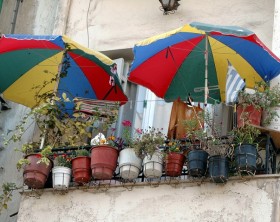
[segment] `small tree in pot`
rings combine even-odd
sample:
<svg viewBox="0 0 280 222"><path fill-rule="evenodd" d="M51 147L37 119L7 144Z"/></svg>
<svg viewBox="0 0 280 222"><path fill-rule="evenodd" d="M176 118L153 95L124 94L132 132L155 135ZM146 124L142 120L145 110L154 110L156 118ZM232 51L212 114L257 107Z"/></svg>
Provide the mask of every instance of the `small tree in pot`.
<svg viewBox="0 0 280 222"><path fill-rule="evenodd" d="M34 138L34 141L22 145L21 149L17 149L23 153L23 158L19 160L17 166L19 168L23 167L24 181L30 188L43 188L44 184L43 180L39 185L30 181L38 181L35 177L37 173L34 173L32 177L31 177L29 167L31 166L30 163L34 163L35 171L36 172L36 163L42 169L48 168L49 172L53 165L51 159L52 149L56 147L79 146L87 144L87 139L91 137L91 134L85 130L96 121L95 117L85 121L81 113L75 113L71 118L65 108L65 103L70 101L65 94L62 94L62 98L57 97L54 93L46 93L44 96L44 103L30 110L30 112L25 115L22 120L17 126L15 131L11 138L6 141L6 143L20 141L27 128L28 128L31 120L35 121L37 129L38 138ZM24 179L27 172L29 173L28 179ZM48 173L42 173L44 175L48 178ZM39 142L33 142L38 140L42 140ZM43 168L42 164L46 164Z"/></svg>
<svg viewBox="0 0 280 222"><path fill-rule="evenodd" d="M249 124L245 124L244 126L237 128L233 129L232 133L234 136L234 144L235 142L234 155L235 163L237 171L241 173L244 172L251 174L254 174L256 170L256 163L257 159L258 147L257 139L261 133L259 129L258 129L254 126Z"/></svg>
<svg viewBox="0 0 280 222"><path fill-rule="evenodd" d="M256 82L253 91L245 90L239 91L238 97L237 116L237 126L240 127L245 125L245 123L249 123L253 125L264 125L264 126L268 125L278 117L279 117L275 108L279 106L280 100L280 89L279 85L274 85L276 86L270 87L265 81L259 81L261 82Z"/></svg>
<svg viewBox="0 0 280 222"><path fill-rule="evenodd" d="M212 181L216 183L226 183L228 179L229 173L229 168L230 158L233 151L232 144L233 137L229 135L224 136L221 132L221 127L222 123L218 124L214 119L213 116L206 112L204 120L206 124L206 128L208 132L208 136L210 134L207 138L205 151L209 154L208 163L208 170L209 176Z"/></svg>
<svg viewBox="0 0 280 222"><path fill-rule="evenodd" d="M205 150L207 147L207 133L204 129L202 122L204 118L204 113L202 113L196 118L192 119L184 120L183 124L185 125L187 134L186 137L186 141L187 139L190 143L190 147L189 145L190 150L187 155L188 171L190 176L197 177L205 176L207 171L207 160L209 155Z"/></svg>

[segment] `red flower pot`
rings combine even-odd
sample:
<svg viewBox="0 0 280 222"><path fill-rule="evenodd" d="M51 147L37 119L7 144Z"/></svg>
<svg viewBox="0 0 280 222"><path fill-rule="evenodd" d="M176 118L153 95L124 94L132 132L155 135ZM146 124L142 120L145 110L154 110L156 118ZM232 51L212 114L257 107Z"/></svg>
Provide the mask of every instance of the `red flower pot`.
<svg viewBox="0 0 280 222"><path fill-rule="evenodd" d="M248 120L250 124L260 126L261 120L262 110L260 109L256 109L253 105L245 106L244 106L241 104L237 106L237 127L243 127L245 122L244 117L242 117L242 115L246 115L245 118L248 118ZM242 114L246 112L247 114L248 112L248 116L246 114Z"/></svg>
<svg viewBox="0 0 280 222"><path fill-rule="evenodd" d="M166 160L165 172L167 176L176 177L176 176L180 176L182 173L182 169L185 161L185 157L184 155L179 153L172 152L167 155Z"/></svg>
<svg viewBox="0 0 280 222"><path fill-rule="evenodd" d="M31 163L24 167L23 176L24 184L31 188L36 189L44 188L44 186L46 182L49 175L50 171L53 166L53 164L51 160L49 165L47 165L44 163L36 163L41 159L41 155L39 154L31 154L24 157Z"/></svg>
<svg viewBox="0 0 280 222"><path fill-rule="evenodd" d="M91 178L91 170L90 165L91 161L90 157L84 156L80 156L73 159L72 160L72 174L75 182L79 184L84 184L89 182Z"/></svg>
<svg viewBox="0 0 280 222"><path fill-rule="evenodd" d="M95 146L91 148L91 164L92 176L96 179L106 180L107 179L111 179L116 169L117 165L117 161L119 153L117 149L111 146L103 145L99 145L101 146Z"/></svg>

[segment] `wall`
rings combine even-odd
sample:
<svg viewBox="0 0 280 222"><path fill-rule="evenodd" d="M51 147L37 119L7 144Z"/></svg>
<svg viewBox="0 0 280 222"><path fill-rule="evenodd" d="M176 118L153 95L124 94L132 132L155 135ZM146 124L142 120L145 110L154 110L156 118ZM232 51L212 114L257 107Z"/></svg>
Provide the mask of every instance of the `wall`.
<svg viewBox="0 0 280 222"><path fill-rule="evenodd" d="M196 181L193 179L186 182L180 181L177 185L175 180L163 182L157 187L151 186L149 184L143 185L135 184L131 186L111 186L109 189L101 186L90 189L80 189L70 190L66 193L50 190L42 192L40 196L36 196L34 192L24 192L18 217L18 222L23 222L27 221L32 222L55 222L59 221L76 222L81 221L85 222L90 221L97 221L101 222L113 221L132 222L143 221L150 222L156 221L169 222L184 221L203 222L230 221L273 222L280 221L279 207L280 183L280 176L252 177L232 179L225 185L218 185L207 182Z"/></svg>
<svg viewBox="0 0 280 222"><path fill-rule="evenodd" d="M257 33L261 40L270 48L272 44L272 38L274 11L274 0L263 1L245 0L247 1L239 0L232 1L214 0L210 1L206 0L200 0L199 3L195 0L181 1L177 11L173 15L164 16L159 9L160 5L159 1L143 0L140 1L136 0L121 0L117 1L113 0L94 0L74 1L72 0L66 34L77 40L82 44L101 51L126 48L132 48L135 43L148 37L175 29L187 23L196 21L220 25L236 25L250 29Z"/></svg>
<svg viewBox="0 0 280 222"><path fill-rule="evenodd" d="M18 161L22 156L21 152L16 151L16 149L20 149L22 144L28 141L32 140L33 135L34 123L30 122L26 124L30 127L27 131L23 136L21 143L11 143L7 146L4 145L4 141L12 136L12 131L15 127L22 119L28 111L29 109L26 107L12 103L9 103L10 110L4 111L0 111L0 174L0 187L2 187L2 183L10 182L16 184L21 190L23 185L22 172L17 170L16 165ZM20 204L20 199L21 197L18 191L14 191L13 194L12 201L9 202L8 209L7 211L3 210L0 215L0 222L9 222L16 221L18 209ZM0 190L1 195L3 190Z"/></svg>
<svg viewBox="0 0 280 222"><path fill-rule="evenodd" d="M65 34L82 44L96 50L104 51L108 54L113 54L112 58L127 57L131 59L133 55L131 49L136 42L151 36L177 28L187 23L194 21L225 25L238 25L253 30L268 47L271 48L272 42L274 7L275 2L272 0L263 1L247 0L237 0L233 1L227 0L199 0L199 4L197 0L180 1L180 5L177 12L172 15L164 16L159 9L160 3L156 0L118 0L51 0L47 1L35 0L25 0L20 3L17 20L14 33L43 34ZM17 144L6 148L0 152L0 186L3 181L16 182L20 187L22 183L21 173L16 171L15 164L20 157L20 153L14 152L14 148L21 145ZM19 105L8 102L13 109L0 113L0 134L7 135L20 119L27 109ZM2 10L0 16L0 33L10 33L16 2L16 0L3 0ZM9 215L16 213L19 205L19 194L15 192L13 200L9 205L9 211L0 216L0 221L16 221L16 216L10 218ZM31 127L30 134L26 135L26 140L29 140L32 136L33 131ZM158 107L158 111L166 112L166 115L169 116L164 107ZM130 110L129 103L124 109L125 111ZM187 216L189 209L187 203L185 209ZM165 117L161 117L158 121L162 121ZM3 141L1 136L0 146ZM30 217L36 216L30 213ZM164 119L168 122L169 118ZM140 195L138 192L134 195ZM26 200L23 204L25 207ZM172 206L177 204L171 203ZM23 215L22 209L20 214ZM278 27L276 23L274 27Z"/></svg>

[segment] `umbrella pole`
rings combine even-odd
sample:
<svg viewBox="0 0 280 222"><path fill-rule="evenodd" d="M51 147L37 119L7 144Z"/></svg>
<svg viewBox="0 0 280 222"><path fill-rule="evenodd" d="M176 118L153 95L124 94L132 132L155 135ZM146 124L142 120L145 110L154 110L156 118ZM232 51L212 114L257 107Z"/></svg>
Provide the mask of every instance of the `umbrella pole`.
<svg viewBox="0 0 280 222"><path fill-rule="evenodd" d="M205 107L207 103L208 91L208 42L207 33L205 36L205 55L204 53L205 61L205 88L204 92L205 91L204 99Z"/></svg>

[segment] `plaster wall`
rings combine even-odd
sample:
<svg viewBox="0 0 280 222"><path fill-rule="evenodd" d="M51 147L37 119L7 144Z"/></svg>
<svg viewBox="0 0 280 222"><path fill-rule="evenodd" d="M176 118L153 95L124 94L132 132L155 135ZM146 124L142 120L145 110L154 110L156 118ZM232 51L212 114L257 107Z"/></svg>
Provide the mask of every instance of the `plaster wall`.
<svg viewBox="0 0 280 222"><path fill-rule="evenodd" d="M227 0L202 0L198 1L194 0L180 1L180 5L175 14L164 16L159 9L159 1L143 0L50 0L46 1L38 0L25 0L20 3L15 29L15 33L39 34L43 35L54 34L65 34L81 44L100 51L115 51L111 58L125 57L129 51L128 59L133 58L131 49L135 43L145 38L177 28L187 23L194 21L225 25L236 25L244 27L256 32L260 39L271 49L273 25L276 31L277 21L273 22L274 14L274 5L278 5L277 13L275 18L279 18L279 0L245 0L237 0L233 1ZM0 186L3 181L16 182L18 186L22 185L21 172L17 172L15 167L17 160L21 157L20 153L13 151L16 146L20 147L19 143L0 150ZM157 190L149 187L136 188L137 192L133 194L130 203L122 200L130 196L120 198L115 211L122 208L123 204L130 205L136 197L142 195L141 190L147 191L146 198L152 193L156 191L159 199L168 201L163 205L159 202L154 202L155 206L162 206L171 205L173 210L175 206L189 215L189 201L180 199L182 195L176 194L180 201L177 203L187 203L182 205L167 200L171 194L170 186L165 186ZM0 112L0 145L3 146L3 140L20 120L28 108L8 102L12 110ZM2 10L0 16L0 33L10 33L16 1L3 0ZM9 205L9 211L0 214L0 221L16 221L16 216L10 218L9 215L16 213L19 206L19 194L15 191L13 200ZM77 191L71 191L70 196L59 196L59 200L65 198L66 208L70 208L68 204L72 203L72 195L79 199L86 196L76 197L85 192ZM106 197L125 193L126 189L116 188L117 194L107 193L96 194L96 196L102 195ZM32 125L24 140L29 141L34 133ZM28 202L36 201L24 196L22 210ZM169 115L164 107L156 107L158 111ZM204 190L210 188L206 193L213 192L213 186L203 186ZM46 191L46 197L53 201L52 195L58 196ZM106 199L104 207L110 206L111 197ZM55 205L47 200L48 207L44 206L41 211ZM97 211L97 218L106 218L104 214ZM34 221L35 215L27 211L32 219L27 221ZM202 202L196 202L195 208L201 206ZM21 216L26 219L26 216L21 209ZM243 203L241 210L245 209L247 205ZM223 198L219 198L220 202L227 201ZM231 182L226 187L230 191ZM125 218L126 215L121 215L117 218ZM142 198L141 204L145 206L145 202ZM113 219L113 215L108 212L109 217ZM194 190L198 193L202 190ZM186 195L192 195L188 191ZM85 204L81 201L81 207ZM187 189L180 187L183 191ZM166 118L167 123L170 118ZM145 218L145 213L141 211ZM163 194L168 193L167 197ZM126 48L130 50L121 50ZM275 193L276 189L271 191Z"/></svg>
<svg viewBox="0 0 280 222"><path fill-rule="evenodd" d="M274 15L274 0L261 1L248 0L244 1L240 0L231 1L215 0L210 1L206 0L202 0L198 2L195 0L181 1L177 11L173 15L164 16L159 9L160 5L159 1L143 0L140 1L136 0L117 0L119 1L111 0L86 0L82 1L72 0L70 8L66 32L66 34L70 36L84 45L102 51L126 48L132 48L135 43L148 37L175 29L187 23L195 21L221 25L235 25L247 28L257 33L260 39L270 48L272 44L273 23Z"/></svg>
<svg viewBox="0 0 280 222"><path fill-rule="evenodd" d="M196 222L198 221L217 222L227 221L274 222L280 221L279 208L279 190L280 180L279 175L264 178L256 176L255 178L232 179L225 185L218 185L208 182L191 181L178 183L174 181L163 183L156 187L148 185L141 185L137 184L124 186L111 186L109 189L101 186L86 190L79 189L71 190L63 194L59 191L45 190L41 195L36 197L33 192L26 192L22 194L22 199L18 217L18 222L35 222L39 221L44 222L55 222L59 221L63 222L94 221L104 222L115 221L147 221L167 221L191 221Z"/></svg>

